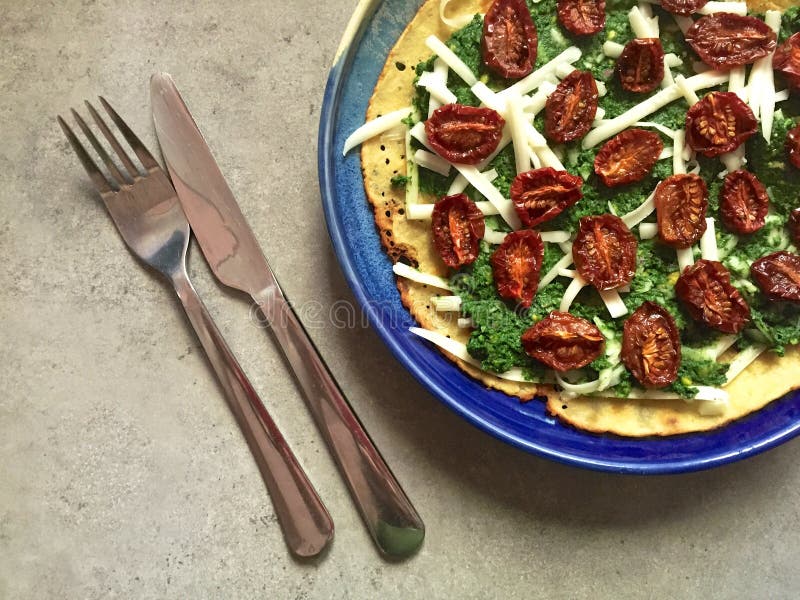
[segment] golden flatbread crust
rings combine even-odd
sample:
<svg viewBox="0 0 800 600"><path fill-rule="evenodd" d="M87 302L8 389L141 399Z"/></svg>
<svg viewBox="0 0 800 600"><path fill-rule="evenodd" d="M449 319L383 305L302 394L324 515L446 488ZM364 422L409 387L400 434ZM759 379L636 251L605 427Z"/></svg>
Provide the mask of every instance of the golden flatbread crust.
<svg viewBox="0 0 800 600"><path fill-rule="evenodd" d="M583 397L567 398L548 386L504 380L448 355L466 373L488 386L525 401L546 396L547 411L581 430L632 437L666 436L714 429L759 409L771 401L800 386L800 350L791 347L781 359L771 355L763 355L725 389L730 393L730 404L722 415L702 416L694 404L682 401L611 399ZM376 224L384 247L394 262L402 259L424 272L447 277L448 271L433 248L429 221L407 221L404 212L404 190L390 186L390 179L395 175L405 173L405 140L396 136L384 135L369 140L362 145L361 155L366 194L373 207ZM415 65L432 55L424 42L430 34L446 40L452 32L439 18L440 0L427 0L407 27L388 56L369 104L366 118L371 119L411 104ZM436 313L430 297L448 293L430 286L399 278L397 284L403 303L423 328L437 331L463 343L468 341L470 331L457 327L457 316L452 313ZM448 3L448 14L485 13L491 0L463 0ZM795 2L770 0L749 5L763 8L784 8Z"/></svg>

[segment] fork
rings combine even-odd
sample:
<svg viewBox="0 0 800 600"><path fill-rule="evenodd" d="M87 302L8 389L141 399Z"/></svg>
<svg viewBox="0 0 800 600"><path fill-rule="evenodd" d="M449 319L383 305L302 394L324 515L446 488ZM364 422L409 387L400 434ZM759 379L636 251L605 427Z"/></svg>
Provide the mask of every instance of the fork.
<svg viewBox="0 0 800 600"><path fill-rule="evenodd" d="M186 256L190 235L190 228L169 178L143 144L104 98L100 97L101 104L145 169L142 174L96 109L87 101L86 106L97 126L124 166L124 171L118 167L81 116L73 109L72 114L83 133L105 165L111 177L107 178L63 118L58 115L58 122L101 197L121 236L132 253L171 282L219 380L229 405L249 445L269 492L288 547L298 557L311 557L319 554L333 537L333 524L329 513L216 326L189 279L186 269Z"/></svg>

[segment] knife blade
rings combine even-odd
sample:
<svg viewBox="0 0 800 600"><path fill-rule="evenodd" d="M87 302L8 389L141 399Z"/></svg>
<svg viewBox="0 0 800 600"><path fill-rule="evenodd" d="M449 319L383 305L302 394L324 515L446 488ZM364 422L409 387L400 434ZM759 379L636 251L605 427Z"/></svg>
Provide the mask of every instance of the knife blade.
<svg viewBox="0 0 800 600"><path fill-rule="evenodd" d="M309 409L348 487L352 497L377 547L386 555L400 557L411 555L420 547L424 538L424 524L394 475L359 421L287 300L240 208L206 142L169 74L157 73L152 76L150 86L152 109L156 132L168 170L183 208L210 268L221 283L249 294L259 306L295 375Z"/></svg>

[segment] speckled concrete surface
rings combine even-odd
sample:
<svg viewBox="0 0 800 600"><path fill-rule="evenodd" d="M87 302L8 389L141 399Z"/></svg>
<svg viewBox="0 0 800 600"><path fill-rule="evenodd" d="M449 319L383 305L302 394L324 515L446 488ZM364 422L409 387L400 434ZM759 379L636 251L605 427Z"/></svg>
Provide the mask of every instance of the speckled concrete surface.
<svg viewBox="0 0 800 600"><path fill-rule="evenodd" d="M54 115L103 92L151 147L155 145L148 108L147 77L158 68L174 73L289 296L298 304L318 302L324 307L351 296L335 262L322 219L316 179L316 131L326 72L355 0L238 2L66 1L57 3L0 1L0 332L0 598L528 598L631 597L791 598L800 590L800 443L795 442L748 461L706 473L644 479L583 472L522 454L475 430L440 405L401 369L371 331L314 325L311 335L426 521L429 535L420 554L403 563L386 563L376 553L270 339L251 320L247 303L216 288L196 251L191 262L198 287L330 509L338 530L331 551L318 562L298 563L288 557L266 491L192 333L166 286L131 260L56 125Z"/></svg>

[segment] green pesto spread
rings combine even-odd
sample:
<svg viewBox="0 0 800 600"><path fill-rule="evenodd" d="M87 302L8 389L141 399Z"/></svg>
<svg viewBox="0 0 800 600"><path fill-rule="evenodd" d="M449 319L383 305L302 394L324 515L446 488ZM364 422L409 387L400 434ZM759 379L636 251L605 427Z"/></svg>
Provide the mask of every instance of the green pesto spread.
<svg viewBox="0 0 800 600"><path fill-rule="evenodd" d="M800 343L800 305L768 301L749 278L749 266L755 259L791 245L785 225L789 212L800 204L800 171L787 163L784 146L787 131L794 126L800 113L800 101L794 97L777 105L770 144L765 141L760 131L746 143L747 166L767 187L772 207L766 225L753 235L741 236L726 231L717 218L716 236L721 260L732 273L732 281L751 307L752 321L737 338L736 345L740 349L756 341L781 355L786 345ZM525 353L520 340L523 331L558 307L568 284L560 276L539 290L530 309L524 310L498 297L493 281L490 259L494 246L482 241L479 259L451 276L452 292L462 297L462 312L475 323L466 349L487 370L500 373L519 366L531 381L540 381L545 374L544 367ZM683 355L677 379L668 389L688 399L698 392L694 385L723 385L728 364L714 360L705 350L722 335L692 320L675 298L674 285L679 272L675 250L659 243L656 239L638 241L637 268L630 292L621 294L630 315L647 299L659 303L672 314L681 333ZM574 68L591 71L596 79L605 83L608 93L599 100L607 119L617 116L643 100L645 96L622 91L614 72L615 59L605 56L601 47L607 39L623 44L634 38L626 12L637 3L627 0L609 0L605 30L592 36L573 36L556 21L556 0L543 0L535 4L527 0L539 35L536 69L572 45L583 51ZM608 189L597 180L593 170L594 155L602 145L583 151L579 141L564 146L564 168L584 178L583 199L547 224L546 229L575 231L580 217L611 212L622 215L638 207L662 179L672 174L672 161L661 159L643 181ZM513 83L492 76L482 64L480 46L483 19L477 14L469 24L453 34L447 44L467 66L492 89L502 89ZM597 323L607 338L607 344L620 344L625 317L612 320L594 288L586 285L569 308L571 313ZM679 55L684 65L672 68L673 75L693 76L692 63L697 60L668 14L653 6L660 19L664 52ZM718 195L722 185L722 161L698 156L702 176L709 186L709 216L718 217ZM499 177L492 182L506 198L516 173L513 146L509 145L491 162ZM645 118L673 129L683 129L687 105L681 98ZM420 191L442 197L457 173L445 177L420 168ZM451 71L447 85L462 104L478 106L479 102L462 80ZM792 8L783 13L779 43L800 29L800 8ZM556 244L546 244L541 274L546 273L564 255ZM585 380L596 379L600 371L612 366L605 354L584 369ZM609 389L625 397L634 383L627 370L623 370L620 383ZM420 114L428 114L428 96L424 88L418 88L413 104ZM503 231L510 230L500 216L487 217L487 227ZM432 68L433 58L416 65L417 75ZM485 199L471 186L465 192L474 200ZM543 130L544 110L533 121L538 130ZM672 139L662 135L666 147L672 146ZM392 184L403 185L406 179L399 179ZM644 221L655 222L654 213Z"/></svg>

